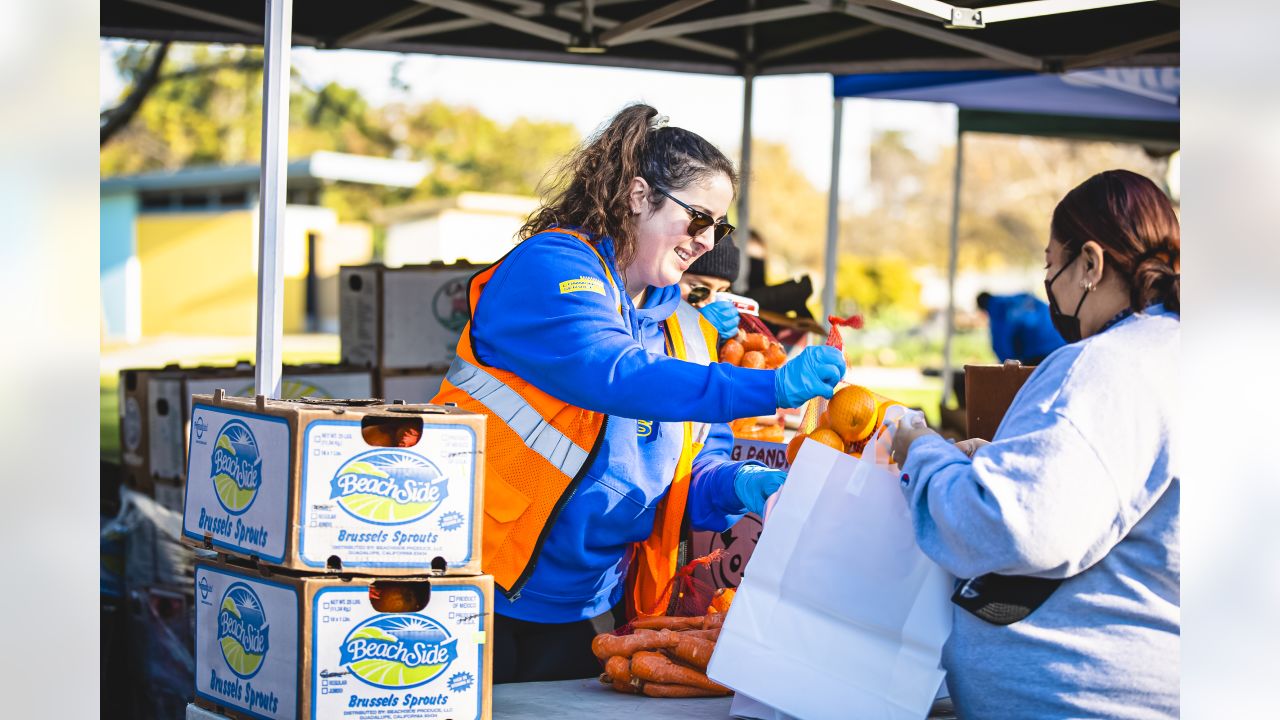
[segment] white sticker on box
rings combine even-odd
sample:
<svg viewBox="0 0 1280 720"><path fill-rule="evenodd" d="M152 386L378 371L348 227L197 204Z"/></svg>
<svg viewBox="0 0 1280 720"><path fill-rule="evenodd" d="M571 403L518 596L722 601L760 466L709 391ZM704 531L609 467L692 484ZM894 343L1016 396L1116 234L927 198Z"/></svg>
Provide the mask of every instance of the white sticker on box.
<svg viewBox="0 0 1280 720"><path fill-rule="evenodd" d="M291 720L296 717L298 692L298 598L294 587L206 567L198 567L195 576L196 610L195 646L196 656L196 694L219 705L238 709L256 717L274 720Z"/></svg>
<svg viewBox="0 0 1280 720"><path fill-rule="evenodd" d="M331 556L338 555L344 568L429 567L433 559L441 556L452 569L471 562L475 477L476 435L469 426L424 423L420 441L413 448L371 447L363 440L360 421L315 421L306 426L303 442L303 502L299 516L301 557L308 566L324 567Z"/></svg>
<svg viewBox="0 0 1280 720"><path fill-rule="evenodd" d="M184 519L184 534L199 539L210 536L214 545L275 562L283 561L287 521L290 457L290 433L286 419L196 405L193 412Z"/></svg>
<svg viewBox="0 0 1280 720"><path fill-rule="evenodd" d="M480 588L472 585L432 585L428 605L418 613L378 613L371 607L366 586L321 589L314 598L312 648L312 719L323 719L434 720L438 719L477 720L483 714L482 699L484 646L474 640L484 629L484 596Z"/></svg>
<svg viewBox="0 0 1280 720"><path fill-rule="evenodd" d="M183 420L181 409L184 405L181 398L182 382L180 378L150 379L148 391L149 401L148 415L150 472L157 477L177 480L183 478L183 455L184 451Z"/></svg>

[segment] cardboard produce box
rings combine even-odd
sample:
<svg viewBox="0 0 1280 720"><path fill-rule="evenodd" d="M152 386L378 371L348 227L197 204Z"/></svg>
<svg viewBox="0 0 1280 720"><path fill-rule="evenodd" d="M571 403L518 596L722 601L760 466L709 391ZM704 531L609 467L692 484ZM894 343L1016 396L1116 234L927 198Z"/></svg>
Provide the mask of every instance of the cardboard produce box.
<svg viewBox="0 0 1280 720"><path fill-rule="evenodd" d="M965 365L966 425L967 435L972 438L979 438L990 441L1017 393L1035 369L1035 366L1023 366L1015 360L1002 365Z"/></svg>
<svg viewBox="0 0 1280 720"><path fill-rule="evenodd" d="M185 477L186 453L189 443L192 397L196 394L210 394L221 388L229 395L249 397L254 396L255 384L254 367L246 362L232 367L199 367L165 372L157 375L151 381L150 395L152 402L149 425L152 431L150 471L156 478L180 480ZM338 365L310 364L283 367L281 387L281 399L295 399L305 397L339 399L374 397L373 375L369 369Z"/></svg>
<svg viewBox="0 0 1280 720"><path fill-rule="evenodd" d="M401 401L410 404L429 404L439 391L445 376L444 370L395 370L379 369L377 373L378 377L378 396L390 402Z"/></svg>
<svg viewBox="0 0 1280 720"><path fill-rule="evenodd" d="M461 332L469 318L467 292L470 279L483 266L461 263L448 265L437 263L389 269L379 265L349 266L340 268L339 301L341 354L344 363L391 369L446 367L452 362Z"/></svg>
<svg viewBox="0 0 1280 720"><path fill-rule="evenodd" d="M480 574L480 539L486 417L454 408L426 405L351 405L227 397L217 394L195 396L183 530L187 542L274 565L305 571L337 570L380 575L415 575L433 571L459 575ZM386 427L395 422L418 434L417 442L407 447L370 445L364 433Z"/></svg>
<svg viewBox="0 0 1280 720"><path fill-rule="evenodd" d="M696 567L693 573L694 581L708 584L715 588L736 588L740 583L745 569L762 531L763 526L761 518L753 513L749 513L724 532L692 531L689 536L689 558L705 557L717 549L723 549L726 554L720 562ZM730 459L735 462L750 460L757 461L771 468L785 471L789 469L785 444L750 440L735 439Z"/></svg>
<svg viewBox="0 0 1280 720"><path fill-rule="evenodd" d="M177 370L176 364L163 369L126 369L120 371L118 386L118 411L123 482L128 487L149 494L153 491L150 450L149 395L151 377L157 374Z"/></svg>
<svg viewBox="0 0 1280 720"><path fill-rule="evenodd" d="M195 570L195 692L197 704L234 717L329 720L338 718L380 720L488 720L492 714L492 670L493 582L491 576L439 577L393 580L353 577L270 575L228 563L200 563ZM407 610L402 612L378 612L374 598L383 609ZM409 600L392 608L381 602Z"/></svg>

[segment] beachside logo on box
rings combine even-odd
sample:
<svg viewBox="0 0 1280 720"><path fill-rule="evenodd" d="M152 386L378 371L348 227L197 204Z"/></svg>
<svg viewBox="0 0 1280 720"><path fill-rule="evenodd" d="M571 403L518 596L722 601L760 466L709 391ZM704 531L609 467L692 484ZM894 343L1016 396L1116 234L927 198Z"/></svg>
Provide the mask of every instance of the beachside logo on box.
<svg viewBox="0 0 1280 720"><path fill-rule="evenodd" d="M408 523L426 516L439 506L448 494L447 479L439 469L427 459L409 451L376 449L354 457L342 466L331 481L331 495L345 511L360 520L383 525Z"/></svg>
<svg viewBox="0 0 1280 720"><path fill-rule="evenodd" d="M334 397L329 391L312 382L289 378L285 378L281 380L280 399L299 399L304 397L329 399ZM254 397L256 388L255 383L249 383L241 388L233 395L241 397Z"/></svg>
<svg viewBox="0 0 1280 720"><path fill-rule="evenodd" d="M386 689L402 689L415 687L428 682L442 674L457 657L456 638L452 638L447 630L433 619L420 614L382 614L369 619L351 631L343 641L340 653L339 664L347 667L358 678L367 684Z"/></svg>
<svg viewBox="0 0 1280 720"><path fill-rule="evenodd" d="M237 515L244 513L255 500L261 481L262 461L255 437L247 424L239 420L231 420L223 426L216 439L211 459L210 475L220 504L230 513Z"/></svg>
<svg viewBox="0 0 1280 720"><path fill-rule="evenodd" d="M224 659L231 670L240 678L250 678L258 672L269 649L268 636L269 629L261 601L249 586L239 581L231 585L224 594L218 616L218 638Z"/></svg>
<svg viewBox="0 0 1280 720"><path fill-rule="evenodd" d="M449 280L440 287L435 294L432 302L434 315L441 326L452 332L460 332L471 317L467 296L467 292L470 281L466 276Z"/></svg>

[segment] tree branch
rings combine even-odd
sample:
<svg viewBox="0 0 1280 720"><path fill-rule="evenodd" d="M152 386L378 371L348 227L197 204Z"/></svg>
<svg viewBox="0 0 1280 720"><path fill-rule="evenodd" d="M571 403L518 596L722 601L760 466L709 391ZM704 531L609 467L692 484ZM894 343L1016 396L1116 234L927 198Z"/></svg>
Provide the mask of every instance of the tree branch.
<svg viewBox="0 0 1280 720"><path fill-rule="evenodd" d="M156 51L148 68L135 84L121 104L102 114L100 129L100 147L108 142L110 138L127 125L138 111L146 97L160 81L159 72L170 47L170 41L164 41Z"/></svg>

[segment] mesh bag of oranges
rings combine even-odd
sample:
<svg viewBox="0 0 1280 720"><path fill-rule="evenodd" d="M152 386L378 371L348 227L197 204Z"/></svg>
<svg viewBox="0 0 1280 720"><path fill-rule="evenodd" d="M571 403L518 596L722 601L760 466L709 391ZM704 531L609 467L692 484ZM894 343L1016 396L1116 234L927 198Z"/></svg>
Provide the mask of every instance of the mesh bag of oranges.
<svg viewBox="0 0 1280 720"><path fill-rule="evenodd" d="M757 369L777 369L787 362L787 354L782 345L763 322L754 316L742 312L738 335L722 344L718 352L719 360L736 366ZM785 442L785 431L778 417L771 416L756 418L744 418L731 422L731 428L734 436L741 439L780 443Z"/></svg>
<svg viewBox="0 0 1280 720"><path fill-rule="evenodd" d="M816 398L807 404L798 431L787 446L787 461L792 464L806 437L856 457L860 455L868 440L873 437L883 421L885 412L889 407L901 404L859 385L843 384L835 392L830 400ZM829 318L832 326L825 344L842 349L842 342L838 328L842 326L861 328L861 318L856 315L844 320L833 316Z"/></svg>

